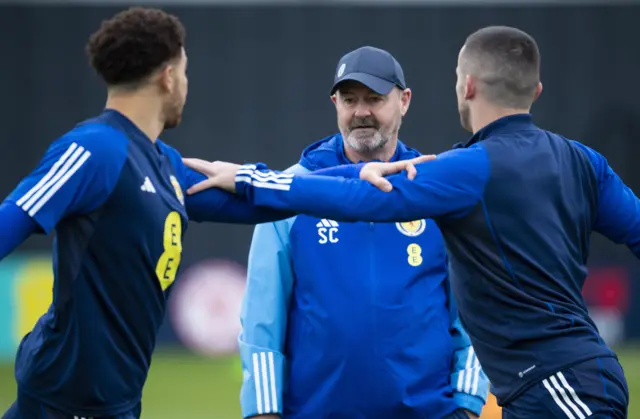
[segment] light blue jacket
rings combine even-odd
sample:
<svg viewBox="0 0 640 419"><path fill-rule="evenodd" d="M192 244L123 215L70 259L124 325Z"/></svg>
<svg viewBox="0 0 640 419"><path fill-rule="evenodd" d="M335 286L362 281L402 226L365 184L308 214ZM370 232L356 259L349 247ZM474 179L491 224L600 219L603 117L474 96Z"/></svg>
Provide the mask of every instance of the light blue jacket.
<svg viewBox="0 0 640 419"><path fill-rule="evenodd" d="M288 419L348 418L353 419L405 419L444 418L461 408L480 414L488 393L488 383L468 338L461 326L449 290L446 255L441 234L433 220L421 220L410 223L343 223L300 215L283 221L258 225L255 230L249 257L247 289L243 303L241 318L243 328L239 340L243 371L241 398L243 417L277 413ZM341 135L322 139L306 149L299 164L289 168L291 172L313 171L350 163L344 154ZM399 143L394 160L419 156L418 152Z"/></svg>

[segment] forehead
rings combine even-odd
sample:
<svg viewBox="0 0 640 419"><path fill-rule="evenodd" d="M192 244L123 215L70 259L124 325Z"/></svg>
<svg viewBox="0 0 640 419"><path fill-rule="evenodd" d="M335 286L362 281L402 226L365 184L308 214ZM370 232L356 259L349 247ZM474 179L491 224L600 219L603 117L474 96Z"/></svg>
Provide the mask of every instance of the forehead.
<svg viewBox="0 0 640 419"><path fill-rule="evenodd" d="M458 65L461 61L465 50L465 46L463 45L459 52L458 57Z"/></svg>
<svg viewBox="0 0 640 419"><path fill-rule="evenodd" d="M357 81L347 80L339 85L338 90L341 94L347 94L366 95L371 94L380 95L375 92L365 85Z"/></svg>
<svg viewBox="0 0 640 419"><path fill-rule="evenodd" d="M176 63L179 65L185 65L187 61L187 56L185 48L183 47L181 50L180 56L178 57Z"/></svg>

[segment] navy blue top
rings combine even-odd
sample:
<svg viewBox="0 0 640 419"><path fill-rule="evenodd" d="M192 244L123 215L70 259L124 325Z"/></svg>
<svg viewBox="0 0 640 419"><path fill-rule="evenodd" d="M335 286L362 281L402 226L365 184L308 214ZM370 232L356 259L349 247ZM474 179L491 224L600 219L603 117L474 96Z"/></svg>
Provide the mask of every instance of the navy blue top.
<svg viewBox="0 0 640 419"><path fill-rule="evenodd" d="M148 370L157 332L163 320L167 295L180 263L183 237L188 220L245 223L250 224L287 217L292 214L256 209L238 197L214 188L187 198L184 191L205 177L185 167L177 151L158 140L153 142L124 116L114 110L108 110L98 117L84 122L52 143L36 169L21 182L0 207L0 217L6 228L0 248L0 257L4 257L34 231L56 232L53 252L54 284L52 305L20 344L16 362L16 376L20 390L52 406L79 417L114 415L133 409L139 402Z"/></svg>
<svg viewBox="0 0 640 419"><path fill-rule="evenodd" d="M592 231L599 232L616 243L625 244L640 258L640 201L612 170L603 156L581 144L536 127L528 113L499 119L479 131L464 146L439 155L436 160L417 165L417 176L412 182L403 174L390 176L394 190L386 194L362 180L303 175L282 175L271 171L271 181L264 182L264 166L249 165L240 170L236 179L237 191L255 204L343 221L408 221L423 218L435 218L443 234L450 262L450 277L461 320L500 404L507 403L531 385L559 370L588 359L615 355L603 341L589 315L581 293L587 274L586 266ZM361 164L341 168L344 177L358 177Z"/></svg>

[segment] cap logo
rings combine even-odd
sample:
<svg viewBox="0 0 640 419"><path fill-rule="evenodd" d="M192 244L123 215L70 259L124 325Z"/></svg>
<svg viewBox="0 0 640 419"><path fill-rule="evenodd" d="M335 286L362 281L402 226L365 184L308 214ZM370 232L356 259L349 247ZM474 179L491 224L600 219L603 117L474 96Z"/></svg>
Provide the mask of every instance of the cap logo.
<svg viewBox="0 0 640 419"><path fill-rule="evenodd" d="M337 73L337 77L341 77L344 73L346 66L346 65L344 62L339 68Z"/></svg>

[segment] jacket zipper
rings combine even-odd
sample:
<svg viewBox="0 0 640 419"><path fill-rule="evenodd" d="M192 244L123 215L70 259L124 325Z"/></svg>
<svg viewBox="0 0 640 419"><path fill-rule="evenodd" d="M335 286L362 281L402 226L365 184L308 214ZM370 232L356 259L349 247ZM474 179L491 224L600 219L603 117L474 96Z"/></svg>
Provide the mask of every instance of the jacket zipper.
<svg viewBox="0 0 640 419"><path fill-rule="evenodd" d="M369 228L371 235L369 242L370 249L369 250L370 273L371 289L370 300L372 336L373 342L377 342L378 339L376 315L377 311L377 288L376 265L376 248L375 223L370 221ZM380 391L378 376L378 363L379 357L377 345L373 344L372 347L372 362L373 364L371 370L372 371L371 384L373 387L373 393L377 395Z"/></svg>

